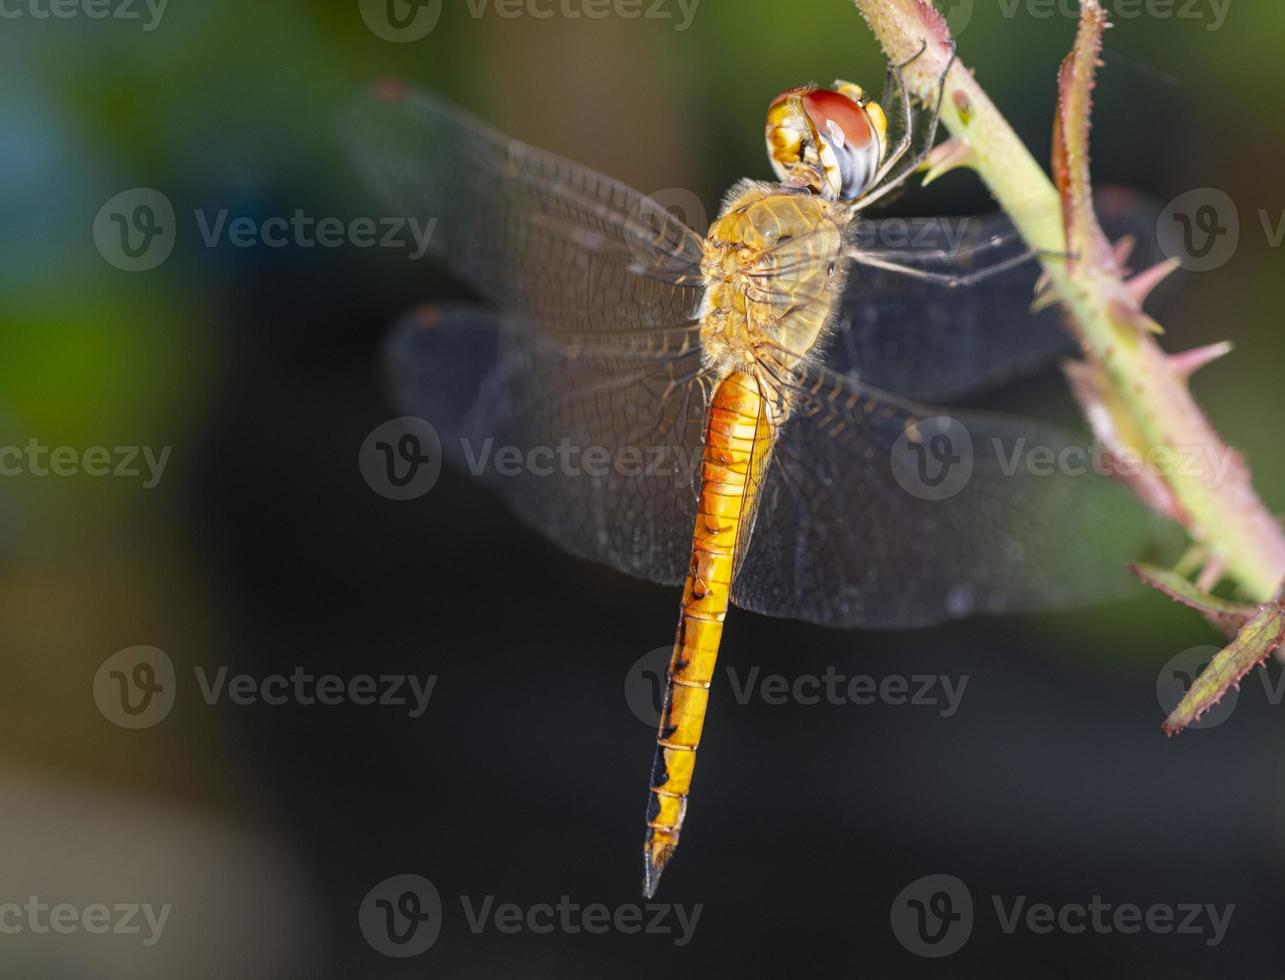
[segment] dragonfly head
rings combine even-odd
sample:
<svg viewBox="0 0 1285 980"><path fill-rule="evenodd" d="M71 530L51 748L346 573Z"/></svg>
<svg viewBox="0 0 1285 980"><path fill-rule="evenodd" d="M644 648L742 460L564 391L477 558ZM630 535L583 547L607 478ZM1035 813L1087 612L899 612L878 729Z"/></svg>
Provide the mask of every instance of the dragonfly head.
<svg viewBox="0 0 1285 980"><path fill-rule="evenodd" d="M767 116L766 137L769 157L779 179L784 182L804 185L830 199L853 200L869 189L886 151L888 123L884 111L855 84L838 81L831 90L809 85L786 90L772 102Z"/></svg>

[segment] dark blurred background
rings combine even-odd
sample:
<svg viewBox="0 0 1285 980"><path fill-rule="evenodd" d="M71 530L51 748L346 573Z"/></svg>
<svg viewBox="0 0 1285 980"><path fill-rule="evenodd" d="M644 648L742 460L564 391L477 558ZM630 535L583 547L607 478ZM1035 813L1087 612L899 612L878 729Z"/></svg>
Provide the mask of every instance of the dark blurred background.
<svg viewBox="0 0 1285 980"><path fill-rule="evenodd" d="M392 319L422 300L462 295L434 265L387 249L205 246L193 211L255 218L378 215L339 147L337 117L362 84L392 74L450 95L509 132L650 191L690 188L711 212L736 178L768 175L760 123L770 97L804 80L881 82L884 63L848 0L702 0L688 16L676 0L658 6L669 18L573 17L585 4L558 0L508 19L493 5L447 0L434 30L417 42L392 43L366 24L359 2L175 3L133 18L41 17L49 5L24 1L0 20L0 249L0 445L171 447L163 478L7 475L0 491L0 638L9 674L0 689L0 903L171 905L162 935L0 929L0 972L11 977L769 975L976 976L1282 976L1285 851L1281 762L1285 717L1255 679L1222 725L1165 740L1156 678L1185 649L1217 641L1199 620L1155 596L1066 615L976 621L910 634L847 633L733 613L723 659L745 674L946 675L968 685L955 715L922 705L738 704L724 681L715 689L687 832L658 900L704 908L686 946L670 935L471 932L459 896L504 903L638 904L644 786L654 733L626 704L626 677L638 658L672 640L678 594L571 559L522 526L476 481L448 470L427 496L398 503L371 492L357 466L362 440L393 413L379 385L378 348ZM1259 216L1280 221L1283 129L1265 101L1280 87L1285 7L1149 4L1110 33L1094 128L1096 178L1170 200L1196 187L1226 191L1240 212L1239 248L1217 271L1192 275L1164 317L1170 350L1230 338L1238 351L1196 379L1198 394L1230 442L1246 451L1269 506L1285 506L1280 259ZM1056 70L1075 28L1056 4L957 3L961 54L1041 159L1047 159ZM427 711L376 705L205 703L194 668L214 674L437 675ZM1090 903L1235 906L1225 935L1004 932L992 903ZM96 249L92 226L104 204L132 187L157 189L178 214L174 254L152 271L122 272ZM958 877L976 906L971 938L948 958L918 957L893 932L894 899L913 881L939 873ZM382 880L407 873L431 880L444 908L433 948L408 960L383 956L357 912ZM137 646L157 647L176 673L172 711L139 729L110 705L114 680L107 658ZM958 173L895 202L896 214L959 214L989 209L978 181ZM1051 374L1013 395L1027 413L1075 422L1064 382Z"/></svg>

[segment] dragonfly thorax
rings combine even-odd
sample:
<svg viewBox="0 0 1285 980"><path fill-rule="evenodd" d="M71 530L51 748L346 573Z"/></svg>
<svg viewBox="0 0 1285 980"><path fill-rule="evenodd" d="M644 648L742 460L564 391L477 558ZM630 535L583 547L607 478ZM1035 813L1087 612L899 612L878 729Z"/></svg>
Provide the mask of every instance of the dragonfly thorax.
<svg viewBox="0 0 1285 980"><path fill-rule="evenodd" d="M736 370L752 370L766 358L789 369L810 356L821 343L830 324L843 283L842 242L842 213L834 204L816 195L747 180L733 190L707 236L702 271L708 287L702 317L702 343L707 363L723 374Z"/></svg>

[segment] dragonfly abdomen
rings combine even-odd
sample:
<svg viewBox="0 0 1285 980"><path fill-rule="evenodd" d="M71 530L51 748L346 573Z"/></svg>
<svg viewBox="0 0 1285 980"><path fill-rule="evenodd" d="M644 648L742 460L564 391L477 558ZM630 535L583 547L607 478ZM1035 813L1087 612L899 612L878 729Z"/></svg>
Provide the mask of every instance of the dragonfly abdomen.
<svg viewBox="0 0 1285 980"><path fill-rule="evenodd" d="M757 380L750 373L735 372L720 382L708 408L698 508L674 649L667 675L668 683L660 721L648 803L645 845L646 891L650 897L680 835L727 609L739 550L745 546L752 525L758 476L771 450L771 429L766 420L766 405Z"/></svg>

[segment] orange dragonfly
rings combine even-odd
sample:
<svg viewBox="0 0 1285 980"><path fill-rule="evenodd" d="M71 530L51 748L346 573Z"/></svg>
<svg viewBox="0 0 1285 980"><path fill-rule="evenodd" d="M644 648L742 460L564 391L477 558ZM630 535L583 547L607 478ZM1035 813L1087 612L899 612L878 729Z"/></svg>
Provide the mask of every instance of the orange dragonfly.
<svg viewBox="0 0 1285 980"><path fill-rule="evenodd" d="M914 113L895 68L889 89L901 93L897 126L855 84L792 89L770 104L766 142L779 183L737 183L707 235L691 229L660 205L617 181L504 136L441 98L388 82L361 99L350 119L349 144L366 179L396 212L435 222L431 245L451 271L495 304L495 309L449 308L411 314L388 348L395 386L403 407L437 428L448 460L475 463L483 445L515 447L527 466L488 477L520 516L571 553L683 592L645 813L644 892L650 898L679 839L728 603L756 612L831 626L879 628L922 626L972 614L1060 608L1113 598L1123 578L1109 569L1142 553L1151 533L1105 479L1067 479L1013 463L1028 447L1059 454L1075 437L1028 419L923 408L904 395L965 394L1065 351L1062 333L1026 315L1035 279L1013 225L1003 218L971 219L960 236L944 220L858 219L864 209L915 172L935 134L936 118ZM1120 223L1150 233L1155 226L1116 206Z"/></svg>

